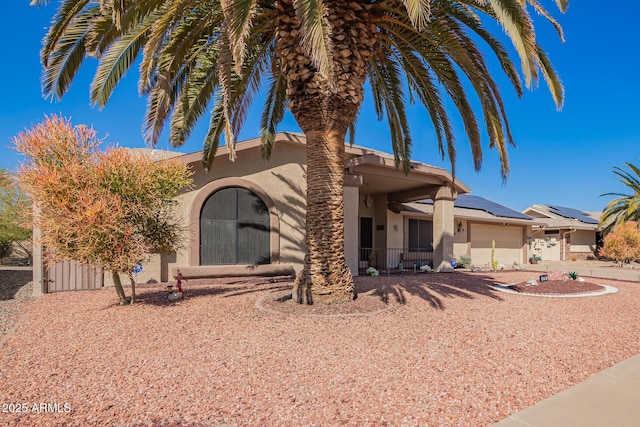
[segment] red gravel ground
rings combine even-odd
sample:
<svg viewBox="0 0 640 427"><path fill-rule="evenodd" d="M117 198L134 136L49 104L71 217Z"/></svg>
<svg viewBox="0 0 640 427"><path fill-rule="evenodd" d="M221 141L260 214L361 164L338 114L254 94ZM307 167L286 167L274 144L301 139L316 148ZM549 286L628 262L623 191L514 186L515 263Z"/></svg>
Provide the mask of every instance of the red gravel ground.
<svg viewBox="0 0 640 427"><path fill-rule="evenodd" d="M544 282L540 282L535 285L529 285L525 283L519 283L518 285L509 287L513 290L523 293L539 294L544 295L567 295L594 292L602 291L604 287L587 281L583 282L568 279L570 280L551 280Z"/></svg>
<svg viewBox="0 0 640 427"><path fill-rule="evenodd" d="M502 293L491 288L496 283L522 282L537 275L530 272L458 273L356 278L360 296L355 302L336 307L299 307L283 297L291 283L264 280L188 281L185 300L169 302L162 284L140 286L140 303L130 307L118 307L113 289L46 295L29 304L29 313L0 351L0 425L17 426L205 426L212 425L264 426L403 425L482 426L491 424L564 389L640 351L640 283L596 280L619 288L619 293L589 298L548 298Z"/></svg>

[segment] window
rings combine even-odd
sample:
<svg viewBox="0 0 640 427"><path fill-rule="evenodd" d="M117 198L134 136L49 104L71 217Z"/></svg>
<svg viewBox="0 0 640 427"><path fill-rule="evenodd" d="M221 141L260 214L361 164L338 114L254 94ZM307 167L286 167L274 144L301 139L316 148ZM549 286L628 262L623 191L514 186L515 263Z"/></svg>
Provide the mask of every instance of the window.
<svg viewBox="0 0 640 427"><path fill-rule="evenodd" d="M408 244L409 250L433 250L433 225L432 221L425 220L409 219L408 230Z"/></svg>
<svg viewBox="0 0 640 427"><path fill-rule="evenodd" d="M205 202L200 213L200 265L257 264L266 264L270 262L270 221L268 209L263 201L251 191L240 187L228 187L214 192Z"/></svg>

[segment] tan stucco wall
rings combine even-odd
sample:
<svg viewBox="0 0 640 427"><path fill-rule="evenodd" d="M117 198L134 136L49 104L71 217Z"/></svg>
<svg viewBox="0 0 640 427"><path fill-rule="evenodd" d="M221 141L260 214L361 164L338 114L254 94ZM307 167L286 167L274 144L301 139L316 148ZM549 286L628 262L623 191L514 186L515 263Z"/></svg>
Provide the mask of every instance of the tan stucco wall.
<svg viewBox="0 0 640 427"><path fill-rule="evenodd" d="M562 234L558 231L551 234L545 234L539 231L533 234L534 238L533 243L534 253L542 258L543 261L561 261L561 256ZM547 237L549 237L549 245L547 242Z"/></svg>
<svg viewBox="0 0 640 427"><path fill-rule="evenodd" d="M185 248L172 255L155 255L147 262L143 262L143 271L137 277L139 284L151 280L161 281L166 280L173 281L172 272L183 266L199 266L199 222L191 220L193 205L197 198L205 198L210 195L204 187L214 181L227 178L226 182L233 182L235 177L240 182L247 182L263 190L273 201L278 214L279 234L279 263L293 265L296 272L301 269L304 260L305 200L306 185L305 170L306 157L304 146L283 144L275 146L270 161L263 161L259 147L238 152L238 158L233 162L226 157L217 157L209 173L205 172L199 160L190 164L194 174L194 187L178 197L178 207L183 224L188 231L185 237ZM113 285L109 275L105 275L105 286ZM123 283L128 283L128 279L123 276ZM194 213L199 220L199 211Z"/></svg>
<svg viewBox="0 0 640 427"><path fill-rule="evenodd" d="M387 241L387 230L388 226L387 221L387 214L391 212L387 208L387 195L386 194L373 197L374 219L374 248L385 248L389 247Z"/></svg>
<svg viewBox="0 0 640 427"><path fill-rule="evenodd" d="M222 178L239 178L250 182L264 191L273 201L278 212L279 226L279 262L293 264L298 272L304 259L305 200L306 184L305 147L301 147L281 144L275 147L270 161L263 160L259 148L241 151L234 163L225 157L216 159L209 173L205 172L199 162L191 165L194 169L194 189L184 194L181 203L186 213L198 195L202 196L201 189L209 183ZM184 250L177 255L177 265L199 265L198 250L189 255ZM192 236L189 244L195 247L199 245L199 233L193 233L193 227L200 227L190 220Z"/></svg>
<svg viewBox="0 0 640 427"><path fill-rule="evenodd" d="M587 230L577 230L569 235L570 237L570 252L592 252L595 248L596 244L595 237L595 232Z"/></svg>
<svg viewBox="0 0 640 427"><path fill-rule="evenodd" d="M402 214L391 212L393 211L387 211L387 248L401 248L405 247L404 240L405 233L404 226L404 218Z"/></svg>
<svg viewBox="0 0 640 427"><path fill-rule="evenodd" d="M454 219L454 233L453 244L454 258L459 259L461 255L469 255L469 248L470 248L468 236L468 220ZM461 227L458 226L461 224Z"/></svg>
<svg viewBox="0 0 640 427"><path fill-rule="evenodd" d="M504 264L507 269L511 268L514 262L523 263L524 245L526 241L523 242L525 231L525 227L521 226L508 226L489 224L471 223L471 252L472 264L479 266L491 267L491 248L492 240L495 240L495 253L494 258L500 264Z"/></svg>

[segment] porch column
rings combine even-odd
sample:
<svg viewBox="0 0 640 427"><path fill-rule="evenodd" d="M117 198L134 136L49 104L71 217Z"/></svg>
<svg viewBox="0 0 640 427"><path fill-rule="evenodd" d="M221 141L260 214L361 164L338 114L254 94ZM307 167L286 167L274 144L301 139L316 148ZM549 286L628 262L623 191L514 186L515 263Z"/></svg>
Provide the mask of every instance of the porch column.
<svg viewBox="0 0 640 427"><path fill-rule="evenodd" d="M442 186L435 193L432 197L434 203L433 224L433 242L434 250L433 255L434 271L443 271L451 268L450 262L453 257L454 217L454 201L456 197L451 188Z"/></svg>
<svg viewBox="0 0 640 427"><path fill-rule="evenodd" d="M358 251L359 241L358 236L359 224L358 211L359 191L359 187L352 187L344 186L344 246L345 260L353 276L358 276L358 266L359 262Z"/></svg>

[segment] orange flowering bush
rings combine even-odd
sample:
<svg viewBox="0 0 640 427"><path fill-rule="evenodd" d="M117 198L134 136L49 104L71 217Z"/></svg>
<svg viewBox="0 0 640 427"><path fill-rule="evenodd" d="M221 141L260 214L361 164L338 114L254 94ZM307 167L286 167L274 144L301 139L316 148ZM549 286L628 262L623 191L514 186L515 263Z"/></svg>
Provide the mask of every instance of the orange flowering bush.
<svg viewBox="0 0 640 427"><path fill-rule="evenodd" d="M601 256L611 259L617 262L621 265L629 263L640 258L640 231L638 228L638 223L634 221L629 221L619 225L609 234L604 238L604 245L600 252Z"/></svg>
<svg viewBox="0 0 640 427"><path fill-rule="evenodd" d="M102 142L98 137L96 131L84 125L72 126L69 120L56 116L49 116L42 122L19 134L14 140L15 149L28 158L18 171L21 184L39 210L35 220L42 233L42 244L48 249L46 255L49 262L72 260L111 271L121 304L129 304L120 281L119 273L127 273L131 281L131 302L135 301L135 284L131 272L137 263L146 260L151 253L175 251L182 243L183 228L174 208L174 201L182 189L190 186L192 173L182 162L175 160L156 161L133 150L121 148L110 148L105 151L98 150Z"/></svg>

